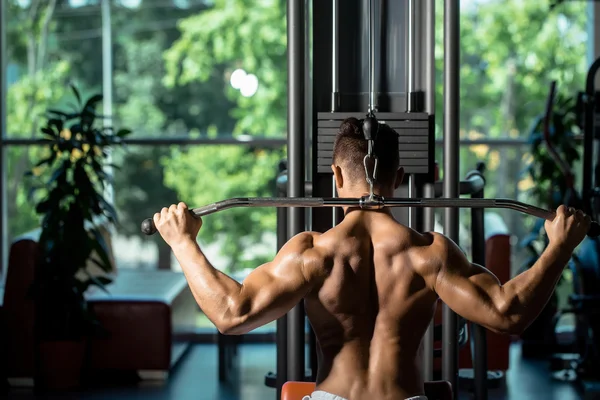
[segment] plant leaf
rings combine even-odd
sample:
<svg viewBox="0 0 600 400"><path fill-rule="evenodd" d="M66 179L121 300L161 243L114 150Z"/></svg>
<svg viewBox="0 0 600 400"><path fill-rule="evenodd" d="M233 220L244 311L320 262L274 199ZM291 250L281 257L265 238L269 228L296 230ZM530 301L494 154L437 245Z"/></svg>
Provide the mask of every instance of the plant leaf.
<svg viewBox="0 0 600 400"><path fill-rule="evenodd" d="M49 114L53 114L61 117L68 118L68 114L62 111L54 109L48 109L47 112Z"/></svg>
<svg viewBox="0 0 600 400"><path fill-rule="evenodd" d="M128 129L120 129L117 133L116 135L121 138L126 136L132 133L132 130Z"/></svg>
<svg viewBox="0 0 600 400"><path fill-rule="evenodd" d="M100 258L103 263L107 266L113 266L108 256L108 247L104 238L97 229L91 229L92 233L93 233L96 240L93 241L93 248L96 252Z"/></svg>
<svg viewBox="0 0 600 400"><path fill-rule="evenodd" d="M40 161L36 164L35 163L35 167L38 167L47 164L51 163L56 157L56 153L53 152L49 157Z"/></svg>
<svg viewBox="0 0 600 400"><path fill-rule="evenodd" d="M91 286L94 285L98 287L104 292L107 294L111 293L107 290L106 285L112 283L112 279L102 276L94 276L88 272L86 270L86 275L88 276L88 280L84 281L85 286L85 290L84 291L88 289L90 285Z"/></svg>
<svg viewBox="0 0 600 400"><path fill-rule="evenodd" d="M63 125L63 120L59 119L51 118L48 121L48 126L54 126L58 132L62 131L63 129L64 123Z"/></svg>
<svg viewBox="0 0 600 400"><path fill-rule="evenodd" d="M57 137L57 133L52 129L48 127L42 127L41 130L42 133L49 136L53 138L55 138Z"/></svg>
<svg viewBox="0 0 600 400"><path fill-rule="evenodd" d="M107 265L101 262L97 259L92 257L91 259L90 257L90 261L96 265L103 271L107 273L113 272L112 271L112 267L111 265Z"/></svg>
<svg viewBox="0 0 600 400"><path fill-rule="evenodd" d="M78 106L81 106L82 101L81 98L79 91L77 89L74 84L71 83L70 86L77 100Z"/></svg>
<svg viewBox="0 0 600 400"><path fill-rule="evenodd" d="M101 94L97 94L90 97L85 104L83 108L84 111L94 113L96 104L102 100L103 99L103 95Z"/></svg>

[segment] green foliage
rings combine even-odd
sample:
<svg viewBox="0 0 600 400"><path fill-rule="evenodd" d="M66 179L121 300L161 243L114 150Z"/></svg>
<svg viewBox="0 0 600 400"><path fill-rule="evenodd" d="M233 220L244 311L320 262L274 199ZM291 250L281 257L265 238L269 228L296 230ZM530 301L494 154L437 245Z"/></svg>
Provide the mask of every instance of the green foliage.
<svg viewBox="0 0 600 400"><path fill-rule="evenodd" d="M285 94L287 89L286 68L286 3L279 0L250 1L246 0L216 0L212 8L197 15L193 15L181 21L179 25L181 36L164 55L167 71L164 81L167 86L183 85L198 81L203 82L216 77L212 74L217 66L226 65L226 73L220 78L229 80L230 74L238 67L258 76L259 88L254 96L246 98L229 86L227 96L238 104L232 113L237 122L234 133L244 133L264 135L282 135L286 129L286 121L287 103Z"/></svg>
<svg viewBox="0 0 600 400"><path fill-rule="evenodd" d="M7 120L6 124L11 138L34 139L38 134L45 109L51 104L56 104L65 93L64 87L69 71L69 65L65 62L58 62L32 75L25 75L9 87L7 93ZM10 238L36 228L39 222L37 217L27 198L27 194L31 188L30 182L23 180L23 173L32 167L31 160L40 158L42 150L38 147L22 147L12 146L7 151L9 179L7 181L6 194L8 232Z"/></svg>
<svg viewBox="0 0 600 400"><path fill-rule="evenodd" d="M110 280L107 276L94 276L88 269L89 261L106 273L112 270L107 247L98 224L104 218L113 223L117 220L116 211L103 194L112 177L105 172L110 147L120 144L130 131L125 129L114 132L111 127L99 127L96 106L102 99L102 95L95 95L83 102L77 89L73 85L73 92L77 101L78 109L65 111L52 109L48 111L47 123L41 129L43 146L46 154L27 175L37 179L30 197L35 200L35 211L42 216L38 261L32 292L37 306L37 326L45 339L63 339L76 338L88 333L97 324L88 308L83 294L89 287L95 285L103 289Z"/></svg>
<svg viewBox="0 0 600 400"><path fill-rule="evenodd" d="M504 1L473 1L461 8L461 129L465 132L475 131L490 137L522 137L528 134L531 123L543 108L549 84L554 79L565 92L573 93L582 87L587 66L585 56L588 45L586 27L587 15L585 2L569 2L549 13L549 0L537 1L508 0ZM443 71L443 41L438 39L436 46L438 71ZM443 83L440 73L437 88L438 110L442 111ZM438 7L437 23L439 36L441 40L443 22L443 7Z"/></svg>
<svg viewBox="0 0 600 400"><path fill-rule="evenodd" d="M208 147L195 147L187 151L173 150L170 158L163 158L166 184L177 188L180 198L188 204L202 205L233 197L250 197L273 196L277 163L283 157L280 151L255 150L236 146L210 146ZM272 252L261 254L251 251L255 245L263 240L266 233L275 231L276 221L275 209L270 208L240 208L228 210L218 215L205 217L199 237L205 243L219 242L221 254L228 259L229 265L223 266L230 271L256 267L272 258Z"/></svg>
<svg viewBox="0 0 600 400"><path fill-rule="evenodd" d="M242 0L229 1L217 0L211 9L185 19L179 25L181 36L164 55L166 67L165 85L170 88L184 88L191 84L218 80L222 84L227 96L237 106L230 112L235 121L234 134L254 134L262 136L282 136L286 130L287 97L286 60L286 24L285 3L277 0L254 2ZM239 146L210 146L193 148L188 151L173 149L170 158L164 157L165 182L179 194L180 199L191 205L201 205L231 197L272 196L277 163L284 155L282 150L267 152ZM272 257L272 253L265 255L249 252L256 243L263 240L266 233L275 232L275 212L271 209L254 208L230 210L216 218L206 217L199 238L206 243L219 242L221 252L229 261L228 269L239 269L254 267ZM253 97L244 97L229 85L230 74L238 67L256 75L259 81L259 89ZM210 124L208 130L216 135L214 124ZM214 114L219 115L216 107Z"/></svg>

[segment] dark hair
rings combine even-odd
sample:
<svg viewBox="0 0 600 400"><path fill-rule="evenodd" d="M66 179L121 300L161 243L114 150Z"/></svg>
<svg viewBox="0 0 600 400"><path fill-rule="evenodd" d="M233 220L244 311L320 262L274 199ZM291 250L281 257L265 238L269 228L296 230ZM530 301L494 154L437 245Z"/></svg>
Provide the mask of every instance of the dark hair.
<svg viewBox="0 0 600 400"><path fill-rule="evenodd" d="M342 122L335 140L333 150L333 163L342 166L350 175L351 179L355 182L361 180L366 182L363 160L368 151L368 144L364 136L362 129L362 121L355 118L348 118ZM377 182L384 184L392 184L396 177L396 173L399 167L399 160L398 137L397 133L386 124L379 124L378 134L374 144L373 150L378 159L377 178Z"/></svg>

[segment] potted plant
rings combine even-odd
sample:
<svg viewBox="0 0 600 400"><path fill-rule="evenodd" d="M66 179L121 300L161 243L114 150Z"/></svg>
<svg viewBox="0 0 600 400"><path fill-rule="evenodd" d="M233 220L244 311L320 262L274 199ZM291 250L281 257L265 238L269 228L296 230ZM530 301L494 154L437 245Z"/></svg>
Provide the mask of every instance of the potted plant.
<svg viewBox="0 0 600 400"><path fill-rule="evenodd" d="M31 196L36 212L42 217L35 276L30 290L35 303L36 361L36 387L47 389L62 389L77 386L82 369L87 340L90 336L100 332L100 327L85 299L85 292L93 285L105 290L104 286L112 281L107 274L113 269L105 242L100 230L100 223L115 223L117 218L114 208L103 194L111 178L106 172L110 147L121 144L123 138L131 132L126 129L116 131L111 127L99 126L103 118L96 113L96 106L102 99L102 95L95 95L83 102L77 88L71 86L78 108L72 111L48 110L48 117L45 125L41 130L45 155L28 174L36 180ZM91 272L91 264L105 273L98 275Z"/></svg>
<svg viewBox="0 0 600 400"><path fill-rule="evenodd" d="M536 120L529 136L531 160L524 171L535 184L529 192L537 205L549 209L555 209L566 202L573 206L578 207L579 196L573 190L571 177L567 176L552 156L544 137L544 122L545 114ZM552 106L551 115L548 126L549 132L549 142L570 172L580 157L577 147L576 135L579 131L577 120L575 98L563 96L559 94ZM522 352L523 356L537 357L544 356L554 352L556 347L556 340L554 332L556 316L559 310L559 301L555 291L540 315L526 330L520 337L523 341ZM536 220L530 234L521 241L521 246L528 251L529 257L522 266L521 271L533 266L549 243L544 227L545 220ZM558 284L559 288L563 282L564 273Z"/></svg>

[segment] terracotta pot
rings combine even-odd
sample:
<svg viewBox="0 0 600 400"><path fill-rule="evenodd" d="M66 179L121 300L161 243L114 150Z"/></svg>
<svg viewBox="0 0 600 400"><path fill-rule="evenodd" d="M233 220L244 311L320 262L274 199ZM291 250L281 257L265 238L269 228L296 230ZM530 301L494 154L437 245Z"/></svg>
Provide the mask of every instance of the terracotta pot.
<svg viewBox="0 0 600 400"><path fill-rule="evenodd" d="M65 390L75 388L79 386L85 355L85 341L82 340L78 341L42 341L39 346L39 368L38 375L40 387L45 390Z"/></svg>

